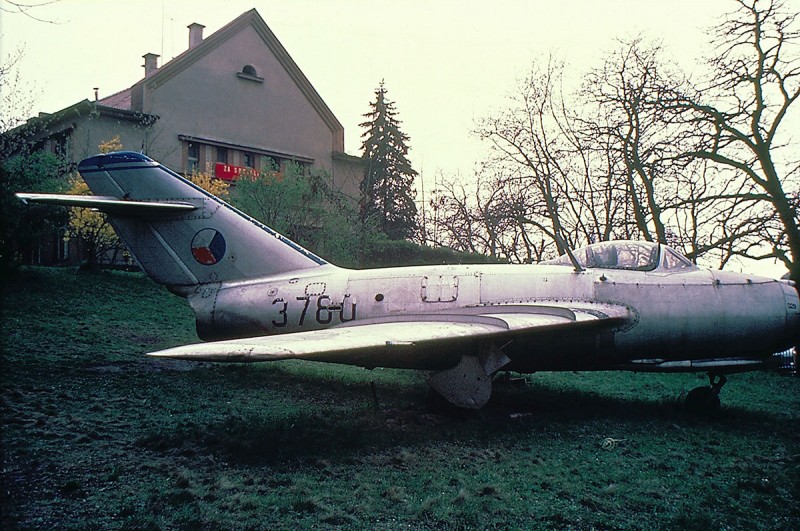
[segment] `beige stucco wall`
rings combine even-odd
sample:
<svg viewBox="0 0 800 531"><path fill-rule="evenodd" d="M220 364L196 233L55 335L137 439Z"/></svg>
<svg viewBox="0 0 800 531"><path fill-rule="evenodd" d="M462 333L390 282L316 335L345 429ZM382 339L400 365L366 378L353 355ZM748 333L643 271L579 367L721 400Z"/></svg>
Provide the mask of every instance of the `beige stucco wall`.
<svg viewBox="0 0 800 531"><path fill-rule="evenodd" d="M189 135L310 158L314 160L314 166L332 171L331 155L334 142L334 134L252 26L248 26L221 44L200 57L188 67L165 79L158 79L156 83L144 82L143 112L160 116L153 132L171 143L178 143L178 135ZM164 163L174 168L183 169L184 161L180 152L161 154ZM248 64L255 68L263 83L236 76Z"/></svg>
<svg viewBox="0 0 800 531"><path fill-rule="evenodd" d="M360 196L360 184L364 176L364 167L362 161L353 157L349 157L334 158L332 162L333 168L332 175L335 188L357 201Z"/></svg>
<svg viewBox="0 0 800 531"><path fill-rule="evenodd" d="M143 144L146 150L152 139L150 129L126 120L118 119L106 116L83 116L71 123L74 129L70 137L70 157L73 162L79 162L85 158L98 154L100 144L119 136L123 149L131 151L142 151Z"/></svg>

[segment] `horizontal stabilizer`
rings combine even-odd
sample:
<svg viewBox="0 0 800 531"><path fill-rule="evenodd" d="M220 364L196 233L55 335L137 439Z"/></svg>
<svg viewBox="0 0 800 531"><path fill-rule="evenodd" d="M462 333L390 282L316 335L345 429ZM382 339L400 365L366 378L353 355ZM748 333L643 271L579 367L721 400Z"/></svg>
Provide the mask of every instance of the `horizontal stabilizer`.
<svg viewBox="0 0 800 531"><path fill-rule="evenodd" d="M163 214L189 212L198 209L194 204L183 202L149 201L127 200L106 196L26 193L17 193L16 196L25 203L38 203L74 207L93 208L109 214L120 216L142 216L156 214Z"/></svg>

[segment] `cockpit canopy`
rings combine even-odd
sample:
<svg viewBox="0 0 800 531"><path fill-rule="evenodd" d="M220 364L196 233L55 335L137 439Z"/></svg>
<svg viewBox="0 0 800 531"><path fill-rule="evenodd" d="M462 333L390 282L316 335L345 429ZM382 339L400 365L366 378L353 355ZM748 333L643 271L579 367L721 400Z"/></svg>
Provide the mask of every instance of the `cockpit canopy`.
<svg viewBox="0 0 800 531"><path fill-rule="evenodd" d="M657 269L675 272L697 268L694 264L681 254L669 247L652 242L626 241L621 240L596 243L577 249L573 253L580 266L587 269L599 268L638 271L653 271ZM542 262L544 264L573 266L572 262L567 254L553 260Z"/></svg>

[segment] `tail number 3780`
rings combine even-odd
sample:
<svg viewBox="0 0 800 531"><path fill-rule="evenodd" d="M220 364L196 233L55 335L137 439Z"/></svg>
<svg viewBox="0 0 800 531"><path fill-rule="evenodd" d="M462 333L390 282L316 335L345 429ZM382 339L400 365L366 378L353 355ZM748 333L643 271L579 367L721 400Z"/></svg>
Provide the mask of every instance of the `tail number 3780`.
<svg viewBox="0 0 800 531"><path fill-rule="evenodd" d="M312 320L321 325L329 324L336 319L342 323L351 321L356 318L356 302L352 300L350 295L345 295L341 303L333 303L330 297L326 295L312 296L305 295L296 297L297 304L301 306L297 323L298 327L306 325ZM272 301L272 306L277 308L277 318L272 321L273 326L280 328L288 325L290 320L289 301L283 298L277 298Z"/></svg>

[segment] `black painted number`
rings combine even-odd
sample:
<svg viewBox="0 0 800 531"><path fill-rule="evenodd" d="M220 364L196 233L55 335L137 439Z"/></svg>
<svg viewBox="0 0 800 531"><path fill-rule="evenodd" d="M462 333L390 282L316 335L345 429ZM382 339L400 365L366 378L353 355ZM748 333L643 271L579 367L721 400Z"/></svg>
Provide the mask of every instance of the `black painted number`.
<svg viewBox="0 0 800 531"><path fill-rule="evenodd" d="M285 327L288 323L288 318L287 311L288 303L282 298L278 298L273 301L273 307L277 304L281 304L282 306L278 313L282 320L280 321L273 320L272 322L273 326L278 327Z"/></svg>
<svg viewBox="0 0 800 531"><path fill-rule="evenodd" d="M302 326L305 320L306 314L310 304L310 296L298 296L297 299L299 301L305 301L305 303L300 316L298 325Z"/></svg>

